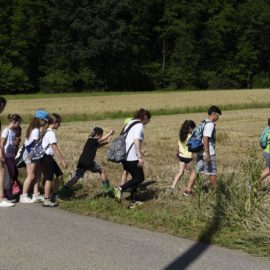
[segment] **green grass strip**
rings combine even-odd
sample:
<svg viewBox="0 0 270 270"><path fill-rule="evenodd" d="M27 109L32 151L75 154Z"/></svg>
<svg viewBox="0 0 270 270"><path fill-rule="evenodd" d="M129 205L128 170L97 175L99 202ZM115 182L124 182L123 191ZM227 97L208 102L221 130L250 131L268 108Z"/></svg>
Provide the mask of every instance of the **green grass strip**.
<svg viewBox="0 0 270 270"><path fill-rule="evenodd" d="M89 114L69 114L61 113L64 122L87 121L95 120L116 119L121 119L132 116L134 113L134 111L123 111L119 111ZM152 116L173 115L178 114L199 113L203 113L207 112L209 106L194 106L196 107L174 108L164 108L152 110L151 111ZM270 107L270 102L258 103L252 102L254 103L240 104L228 104L220 106L222 112L227 111L241 110L254 109L264 109ZM29 113L24 115L20 115L23 117L23 123L28 123L32 117ZM6 124L6 117L2 117L3 124Z"/></svg>

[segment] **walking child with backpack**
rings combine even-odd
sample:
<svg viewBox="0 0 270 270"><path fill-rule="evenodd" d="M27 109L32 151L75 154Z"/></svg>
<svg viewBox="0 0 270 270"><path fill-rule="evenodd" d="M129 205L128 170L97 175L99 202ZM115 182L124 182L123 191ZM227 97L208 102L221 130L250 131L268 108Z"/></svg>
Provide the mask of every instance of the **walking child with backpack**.
<svg viewBox="0 0 270 270"><path fill-rule="evenodd" d="M177 156L179 160L179 170L174 179L172 186L171 187L173 191L175 189L176 185L183 175L185 169L189 170L190 174L190 178L189 179L188 184L183 194L184 196L188 196L192 195L192 187L194 183L196 176L195 170L193 165L193 161L192 152L188 151L188 147L187 144L196 125L194 121L190 120L186 120L182 125L179 132L179 137L177 146L178 146L177 152Z"/></svg>
<svg viewBox="0 0 270 270"><path fill-rule="evenodd" d="M4 153L6 168L6 173L9 177L8 182L10 183L6 183L5 194L6 198L10 200L11 200L15 199L12 193L12 187L14 183L16 175L16 170L17 170L15 162L15 158L17 150L16 140L17 134L17 130L20 126L21 121L22 119L19 115L15 114L9 114L8 117L9 125L2 131L1 138L1 148L4 149Z"/></svg>
<svg viewBox="0 0 270 270"><path fill-rule="evenodd" d="M24 143L25 147L23 154L23 159L26 165L26 176L25 180L23 184L23 190L20 196L20 203L34 203L44 201L44 197L39 193L39 180L41 171L40 166L40 161L44 154L44 150L41 145L44 132L41 132L48 121L48 113L43 110L37 110L28 127L26 131L26 138ZM33 195L31 199L28 193L32 184L33 184Z"/></svg>
<svg viewBox="0 0 270 270"><path fill-rule="evenodd" d="M124 140L124 147L125 151L123 156L121 152L121 158L118 159L118 155L110 155L114 151L109 152L108 159L117 162L121 162L123 165L123 169L127 171L131 176L132 178L124 184L114 188L114 195L120 203L121 201L122 192L130 188L131 190L131 200L129 208L134 208L137 206L142 204L143 202L138 201L136 197L136 192L138 187L144 180L144 170L143 172L144 161L142 157L142 152L141 148L144 137L144 126L150 122L151 116L150 111L143 109L141 109L135 113L134 119L127 124L119 137L119 142ZM120 144L123 145L123 143Z"/></svg>
<svg viewBox="0 0 270 270"><path fill-rule="evenodd" d="M84 147L81 155L78 162L76 171L75 176L71 179L65 184L60 192L60 197L64 198L69 196L73 193L72 186L77 183L79 179L83 177L86 171L90 171L94 173L100 173L100 179L102 183L104 193L110 193L112 190L108 179L105 170L98 164L94 160L96 155L97 149L109 143L114 132L113 128L107 135L103 135L103 129L99 127L95 127L92 131Z"/></svg>
<svg viewBox="0 0 270 270"><path fill-rule="evenodd" d="M198 149L197 156L197 173L202 174L209 176L212 187L215 188L217 187L217 174L216 151L216 124L215 124L218 120L221 114L221 110L216 106L211 106L208 110L208 118L201 123L194 131L188 143L190 151L193 146L197 145L197 151Z"/></svg>
<svg viewBox="0 0 270 270"><path fill-rule="evenodd" d="M268 118L268 127L265 128L262 133L260 137L260 145L263 150L263 156L266 162L265 167L262 172L260 178L261 182L263 180L270 175L270 118Z"/></svg>

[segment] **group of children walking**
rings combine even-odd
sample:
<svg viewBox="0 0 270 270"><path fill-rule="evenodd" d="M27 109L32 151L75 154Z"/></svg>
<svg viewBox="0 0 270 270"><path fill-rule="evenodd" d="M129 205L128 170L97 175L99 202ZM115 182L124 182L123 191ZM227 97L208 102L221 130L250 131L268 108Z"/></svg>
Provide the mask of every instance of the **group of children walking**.
<svg viewBox="0 0 270 270"><path fill-rule="evenodd" d="M26 130L25 140L20 152L26 169L26 176L21 187L18 178L18 170L15 158L21 141L21 125L22 118L16 114L8 115L8 126L1 132L0 155L0 207L9 207L14 206L14 198L20 194L19 203L29 203L42 202L45 207L57 207L57 198L60 185L63 179L63 173L56 160L65 168L69 167L57 144L56 130L61 126L61 116L55 113L49 114L43 110L37 110ZM83 177L86 171L90 171L94 173L99 173L104 194L113 194L120 203L122 194L126 189L131 191L130 209L144 203L137 200L136 193L139 185L144 181L143 158L142 143L144 139L144 126L150 122L151 116L149 110L141 109L135 113L133 118L128 119L122 132L125 133L125 142L127 151L125 160L121 162L123 166L123 178L121 184L117 187L111 187L109 180L105 171L95 160L97 149L111 142L114 129L112 129L106 135L101 127L96 127L92 130L80 155L75 174L61 189L60 196L64 198L70 196L73 192L72 186L77 183L79 179ZM186 120L180 128L177 149L177 157L179 161L179 170L174 179L170 188L174 190L178 182L184 174L186 168L190 173L187 185L183 192L183 196L191 196L197 172L209 176L212 187L215 188L217 184L216 147L216 124L222 111L216 106L211 106L208 111L208 117L198 127L193 120ZM196 168L195 170L194 154L189 145L192 138L199 129L201 133L200 142L201 147L196 149ZM270 174L269 143L264 152L267 167L262 174L262 179ZM0 114L4 111L7 101L0 96ZM39 190L41 175L44 179L44 195L41 195ZM131 175L131 179L127 181L127 175ZM270 137L270 127L267 139Z"/></svg>

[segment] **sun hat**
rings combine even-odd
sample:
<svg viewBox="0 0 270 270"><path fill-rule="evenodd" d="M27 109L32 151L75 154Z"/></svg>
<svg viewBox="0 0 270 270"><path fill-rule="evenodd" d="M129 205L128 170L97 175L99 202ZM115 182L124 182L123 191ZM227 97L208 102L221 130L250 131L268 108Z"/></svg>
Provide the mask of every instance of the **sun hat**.
<svg viewBox="0 0 270 270"><path fill-rule="evenodd" d="M41 119L47 121L48 121L48 117L49 115L47 114L49 113L43 110L37 110L35 114L35 118Z"/></svg>

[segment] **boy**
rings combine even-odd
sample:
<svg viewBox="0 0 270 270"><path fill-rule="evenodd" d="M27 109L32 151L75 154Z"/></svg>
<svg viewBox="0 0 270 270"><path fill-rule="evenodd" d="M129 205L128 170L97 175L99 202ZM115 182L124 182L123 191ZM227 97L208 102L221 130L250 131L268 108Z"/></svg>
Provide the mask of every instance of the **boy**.
<svg viewBox="0 0 270 270"><path fill-rule="evenodd" d="M205 121L206 123L203 132L203 136L202 140L204 147L202 151L198 153L197 158L197 173L201 173L210 177L210 181L213 188L217 188L217 176L216 153L216 149L215 145L216 141L216 127L215 122L217 122L219 118L220 115L221 117L221 109L216 106L211 106L208 110L208 117Z"/></svg>
<svg viewBox="0 0 270 270"><path fill-rule="evenodd" d="M85 172L88 170L94 173L100 173L100 178L102 182L103 190L104 193L108 193L112 191L109 181L105 172L103 168L98 164L94 161L96 154L97 149L109 143L112 135L113 135L114 131L113 129L107 134L103 136L103 129L99 127L95 127L91 133L84 147L82 154L81 154L78 162L76 171L75 176L64 185L60 193L60 197L66 197L73 192L71 188L74 184L78 182L79 179L83 177Z"/></svg>

